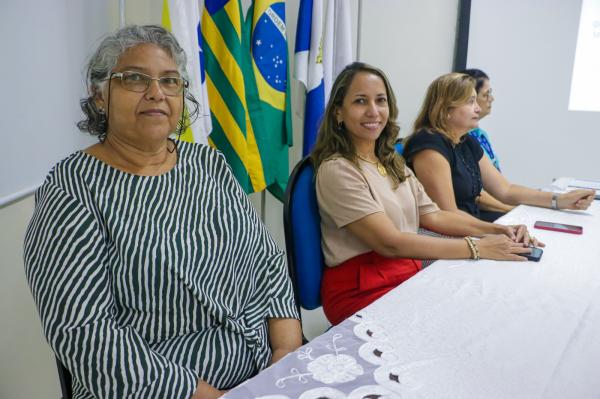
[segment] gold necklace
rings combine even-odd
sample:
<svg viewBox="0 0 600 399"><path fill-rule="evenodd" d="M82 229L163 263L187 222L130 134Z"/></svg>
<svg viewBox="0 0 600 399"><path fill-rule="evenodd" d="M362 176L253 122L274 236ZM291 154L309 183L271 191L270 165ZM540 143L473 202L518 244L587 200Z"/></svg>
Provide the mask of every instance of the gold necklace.
<svg viewBox="0 0 600 399"><path fill-rule="evenodd" d="M375 165L380 175L385 177L386 175L387 177L387 171L384 166L379 160L377 161L371 161L357 154L357 157L362 160L368 163Z"/></svg>

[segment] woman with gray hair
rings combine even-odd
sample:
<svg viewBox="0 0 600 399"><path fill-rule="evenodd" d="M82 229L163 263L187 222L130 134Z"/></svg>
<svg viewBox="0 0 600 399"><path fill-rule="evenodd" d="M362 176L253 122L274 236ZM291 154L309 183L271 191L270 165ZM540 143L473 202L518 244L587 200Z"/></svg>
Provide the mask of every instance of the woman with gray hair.
<svg viewBox="0 0 600 399"><path fill-rule="evenodd" d="M173 36L160 26L129 26L104 39L88 64L89 97L80 102L86 117L77 127L98 136L100 142L57 163L36 194L36 208L25 237L25 265L27 278L41 318L45 335L57 356L73 375L73 398L202 398L217 397L301 345L300 326L282 251L276 246L220 153L207 146L181 142L169 137L185 128L184 103L193 121L198 104L187 90L184 53Z"/></svg>

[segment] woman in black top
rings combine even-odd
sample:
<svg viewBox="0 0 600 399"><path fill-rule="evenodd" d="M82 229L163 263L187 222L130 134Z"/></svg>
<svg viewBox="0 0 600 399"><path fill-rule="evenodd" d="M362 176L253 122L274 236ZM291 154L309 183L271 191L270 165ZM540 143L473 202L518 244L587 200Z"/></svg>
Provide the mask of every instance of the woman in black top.
<svg viewBox="0 0 600 399"><path fill-rule="evenodd" d="M426 130L422 130L413 136L409 143L405 152L407 158L413 160L412 155L424 150L430 149L441 154L450 166L450 169L456 204L457 208L473 216L480 217L480 210L476 203L482 189L481 173L477 165L483 155L483 151L476 141L469 135L464 136L456 145L444 135L428 133Z"/></svg>
<svg viewBox="0 0 600 399"><path fill-rule="evenodd" d="M431 198L444 210L465 213L480 218L481 214L477 201L483 188L502 202L513 205L524 204L557 209L587 209L594 197L594 190L576 190L561 194L539 191L510 183L493 165L488 158L484 156L479 144L466 133L478 125L480 108L476 101L475 80L468 75L457 73L450 73L437 78L429 87L423 105L414 125L414 133L408 139L404 155Z"/></svg>

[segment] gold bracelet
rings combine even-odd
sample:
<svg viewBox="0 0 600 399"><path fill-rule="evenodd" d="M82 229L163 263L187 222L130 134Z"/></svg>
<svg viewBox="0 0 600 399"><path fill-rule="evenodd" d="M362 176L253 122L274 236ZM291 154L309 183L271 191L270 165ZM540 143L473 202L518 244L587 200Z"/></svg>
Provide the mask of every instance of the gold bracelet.
<svg viewBox="0 0 600 399"><path fill-rule="evenodd" d="M467 242L472 255L471 259L475 260L479 260L479 253L477 248L472 238L470 237L465 237L465 239Z"/></svg>
<svg viewBox="0 0 600 399"><path fill-rule="evenodd" d="M464 240L467 242L469 250L470 250L471 254L471 259L474 259L475 253L473 249L473 245L471 241L470 237L464 237Z"/></svg>
<svg viewBox="0 0 600 399"><path fill-rule="evenodd" d="M472 237L466 236L468 237L464 237L465 240L468 244L472 257L471 259L475 260L479 260L480 256L479 251Z"/></svg>
<svg viewBox="0 0 600 399"><path fill-rule="evenodd" d="M475 260L480 260L480 254L476 243L475 240L471 239L472 243L473 243L473 247L475 251Z"/></svg>
<svg viewBox="0 0 600 399"><path fill-rule="evenodd" d="M473 249L475 253L474 258L474 260L479 260L480 258L480 254L477 245L475 241L472 237L469 237L470 240L473 246Z"/></svg>

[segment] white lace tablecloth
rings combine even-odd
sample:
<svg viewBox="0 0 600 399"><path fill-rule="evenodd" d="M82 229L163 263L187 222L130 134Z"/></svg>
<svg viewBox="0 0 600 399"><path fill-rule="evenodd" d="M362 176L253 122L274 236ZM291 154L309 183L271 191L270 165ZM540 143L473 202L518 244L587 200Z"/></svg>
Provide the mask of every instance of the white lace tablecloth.
<svg viewBox="0 0 600 399"><path fill-rule="evenodd" d="M595 201L587 212L556 211L524 206L518 207L500 221L505 224L524 223L546 246L541 262L438 261L356 315L317 338L227 394L227 398L300 399L323 398L457 398L461 399L522 398L600 398L600 201ZM582 225L583 235L576 235L532 229L536 220Z"/></svg>

